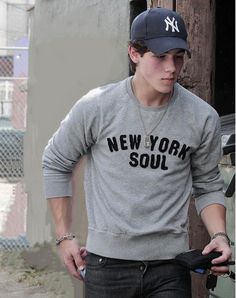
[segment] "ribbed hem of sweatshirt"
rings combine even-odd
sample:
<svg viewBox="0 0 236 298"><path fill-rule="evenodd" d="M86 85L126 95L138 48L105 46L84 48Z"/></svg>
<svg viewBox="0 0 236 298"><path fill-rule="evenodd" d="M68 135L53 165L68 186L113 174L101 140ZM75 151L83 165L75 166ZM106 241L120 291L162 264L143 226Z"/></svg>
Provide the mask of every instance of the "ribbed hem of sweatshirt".
<svg viewBox="0 0 236 298"><path fill-rule="evenodd" d="M87 243L86 247L89 252L97 254L106 257L129 260L138 260L142 261L155 260L173 259L177 254L187 251L189 248L189 241L187 233L173 234L175 233L157 233L149 235L133 236L126 235L122 234L115 234L107 232L102 232L90 229L89 228L88 233Z"/></svg>
<svg viewBox="0 0 236 298"><path fill-rule="evenodd" d="M196 198L195 197L195 202L197 213L200 214L203 209L208 206L214 204L219 204L225 206L225 200L224 195L222 191L217 191L209 193L200 196Z"/></svg>
<svg viewBox="0 0 236 298"><path fill-rule="evenodd" d="M68 177L66 180L62 178L60 179L59 177L55 179L55 177L52 177L50 180L50 177L44 177L46 178L44 181L44 195L46 198L65 197L71 197L72 195L72 190L71 181L68 181Z"/></svg>

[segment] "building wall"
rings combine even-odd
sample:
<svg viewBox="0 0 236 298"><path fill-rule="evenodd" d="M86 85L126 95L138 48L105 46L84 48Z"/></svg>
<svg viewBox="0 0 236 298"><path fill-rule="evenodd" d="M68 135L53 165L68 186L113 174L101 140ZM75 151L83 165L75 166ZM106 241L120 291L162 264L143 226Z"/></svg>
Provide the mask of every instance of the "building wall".
<svg viewBox="0 0 236 298"><path fill-rule="evenodd" d="M26 189L28 196L28 215L27 236L32 244L52 239L52 231L50 221L46 206L46 201L43 195L42 184L41 159L43 150L49 139L73 104L84 94L89 90L94 87L119 80L127 76L128 72L127 44L129 36L129 2L112 0L107 6L107 0L77 1L68 0L62 1L50 1L42 0L35 3L32 32L30 44L28 99L27 130L25 138L25 161ZM84 204L80 203L76 210L76 226L81 242L85 242L86 218L84 210ZM75 203L83 202L83 192L75 188ZM74 180L79 179L79 184L82 189L82 173L76 171Z"/></svg>
<svg viewBox="0 0 236 298"><path fill-rule="evenodd" d="M38 0L32 13L29 67L27 126L25 138L25 172L26 190L28 198L27 215L27 237L32 245L46 241L54 241L54 234L51 219L43 193L41 162L43 150L51 136L74 103L83 95L92 88L125 78L128 73L127 43L129 36L129 1L122 1L110 0L108 6L106 0L77 1L73 0L55 1ZM74 227L81 244L85 244L87 227L87 221L85 209L83 187L83 167L85 160L76 168L73 178L74 196L74 212L75 218ZM74 282L74 297L83 297L83 284ZM72 297L69 293L72 289L67 289L68 298Z"/></svg>
<svg viewBox="0 0 236 298"><path fill-rule="evenodd" d="M0 5L0 46L15 46L16 41L22 38L22 36L27 36L28 30L28 13L27 9L34 4L35 0L8 0L4 1L0 1Z"/></svg>
<svg viewBox="0 0 236 298"><path fill-rule="evenodd" d="M1 27L0 34L0 44L4 46L6 46L7 34L6 36L7 20L7 7L6 3L2 2L0 2L0 29Z"/></svg>

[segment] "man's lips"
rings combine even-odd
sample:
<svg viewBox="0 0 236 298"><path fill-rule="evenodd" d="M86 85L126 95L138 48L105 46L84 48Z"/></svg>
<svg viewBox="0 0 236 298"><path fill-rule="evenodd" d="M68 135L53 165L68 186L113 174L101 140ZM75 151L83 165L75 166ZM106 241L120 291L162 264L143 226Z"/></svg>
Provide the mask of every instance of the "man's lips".
<svg viewBox="0 0 236 298"><path fill-rule="evenodd" d="M175 81L175 79L173 78L162 78L162 82L166 84L173 84Z"/></svg>
<svg viewBox="0 0 236 298"><path fill-rule="evenodd" d="M173 81L175 79L173 78L162 78L162 80L169 81Z"/></svg>

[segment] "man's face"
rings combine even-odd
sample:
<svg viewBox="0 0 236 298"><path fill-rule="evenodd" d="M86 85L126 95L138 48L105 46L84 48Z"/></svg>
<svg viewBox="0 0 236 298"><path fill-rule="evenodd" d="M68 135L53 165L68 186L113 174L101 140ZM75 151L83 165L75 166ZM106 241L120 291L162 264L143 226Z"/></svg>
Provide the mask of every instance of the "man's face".
<svg viewBox="0 0 236 298"><path fill-rule="evenodd" d="M136 71L135 75L138 79L142 81L143 85L150 89L154 89L156 91L160 93L167 93L171 92L181 70L183 65L184 59L184 50L177 49L173 49L163 54L157 56L151 52L146 52L141 58L141 55L137 53Z"/></svg>

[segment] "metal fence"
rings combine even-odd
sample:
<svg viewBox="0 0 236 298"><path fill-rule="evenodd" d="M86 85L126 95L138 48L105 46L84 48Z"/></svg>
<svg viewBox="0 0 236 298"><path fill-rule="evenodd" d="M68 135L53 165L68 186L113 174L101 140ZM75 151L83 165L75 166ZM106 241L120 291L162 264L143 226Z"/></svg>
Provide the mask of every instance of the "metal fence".
<svg viewBox="0 0 236 298"><path fill-rule="evenodd" d="M24 152L23 148L24 136L26 125L27 93L28 65L28 47L0 47L0 203L0 249L14 249L28 246L25 236L26 224L27 198L25 193L23 180L24 176L23 163Z"/></svg>

